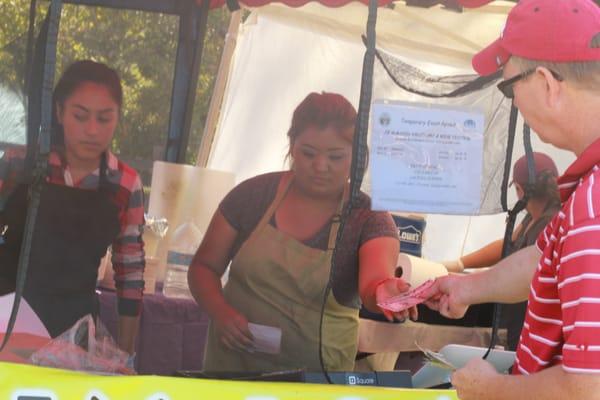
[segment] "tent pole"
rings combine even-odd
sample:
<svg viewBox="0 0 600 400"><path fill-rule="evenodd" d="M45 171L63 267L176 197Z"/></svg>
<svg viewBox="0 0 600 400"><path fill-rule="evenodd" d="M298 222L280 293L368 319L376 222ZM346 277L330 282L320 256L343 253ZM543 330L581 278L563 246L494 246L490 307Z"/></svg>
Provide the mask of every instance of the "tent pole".
<svg viewBox="0 0 600 400"><path fill-rule="evenodd" d="M216 134L216 127L225 91L233 55L236 45L242 14L242 10L232 11L227 33L225 37L225 41L210 103L200 144L198 151L196 165L202 167L207 166L210 153Z"/></svg>
<svg viewBox="0 0 600 400"><path fill-rule="evenodd" d="M30 253L33 236L33 231L36 225L38 211L40 206L41 194L47 171L48 159L51 144L52 96L56 63L56 51L62 7L62 0L51 0L45 20L40 32L40 39L36 44L36 55L31 59L37 61L38 56L42 65L40 71L42 75L40 81L35 83L41 85L40 92L39 111L39 119L33 127L28 122L28 129L39 130L38 140L32 143L28 139L33 136L27 131L28 142L27 147L39 146L35 158L28 195L30 200L28 204L23 235L23 240L20 250L17 268L14 299L4 337L0 345L0 352L6 346L13 330L25 286L30 260ZM29 109L28 118L31 118L32 109ZM38 69L32 66L32 71L38 72ZM31 81L27 84L31 86Z"/></svg>
<svg viewBox="0 0 600 400"><path fill-rule="evenodd" d="M202 58L210 4L210 0L203 0L199 6L193 1L186 0L182 5L179 18L180 22L179 33L175 64L175 73L173 82L168 129L164 160L175 163L185 163L189 138L192 120L192 116L195 100Z"/></svg>

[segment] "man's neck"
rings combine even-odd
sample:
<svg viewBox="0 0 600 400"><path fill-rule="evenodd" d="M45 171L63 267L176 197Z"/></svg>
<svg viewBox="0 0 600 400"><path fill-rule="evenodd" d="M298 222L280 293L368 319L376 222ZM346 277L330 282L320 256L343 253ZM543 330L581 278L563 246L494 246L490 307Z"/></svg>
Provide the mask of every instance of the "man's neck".
<svg viewBox="0 0 600 400"><path fill-rule="evenodd" d="M576 97L572 109L570 125L570 136L569 140L571 141L572 151L578 156L593 143L600 138L600 94L589 90L579 90Z"/></svg>

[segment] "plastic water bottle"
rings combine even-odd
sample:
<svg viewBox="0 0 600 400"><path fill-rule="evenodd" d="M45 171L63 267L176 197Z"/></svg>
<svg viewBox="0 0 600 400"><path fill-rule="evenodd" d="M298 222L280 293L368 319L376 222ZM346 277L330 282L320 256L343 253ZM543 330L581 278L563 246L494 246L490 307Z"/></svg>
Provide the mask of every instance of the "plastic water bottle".
<svg viewBox="0 0 600 400"><path fill-rule="evenodd" d="M163 288L163 294L168 297L179 298L192 298L189 288L187 278L188 269L194 255L203 237L203 232L192 222L185 222L176 229L171 238L167 256L166 270Z"/></svg>

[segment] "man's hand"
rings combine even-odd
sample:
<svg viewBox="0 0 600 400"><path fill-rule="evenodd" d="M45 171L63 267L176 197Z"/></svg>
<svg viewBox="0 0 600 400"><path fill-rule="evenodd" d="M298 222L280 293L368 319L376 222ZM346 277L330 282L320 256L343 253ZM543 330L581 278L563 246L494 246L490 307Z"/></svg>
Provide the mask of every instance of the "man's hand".
<svg viewBox="0 0 600 400"><path fill-rule="evenodd" d="M425 303L430 309L438 311L442 315L448 318L458 319L464 316L468 308L469 304L462 300L460 295L461 281L464 277L459 275L449 275L436 278L434 284L422 294L422 297L429 299Z"/></svg>
<svg viewBox="0 0 600 400"><path fill-rule="evenodd" d="M454 372L451 377L451 383L456 390L459 398L463 400L478 400L486 398L489 396L488 390L491 382L498 379L500 375L490 363L480 358L475 358L470 361L462 368Z"/></svg>

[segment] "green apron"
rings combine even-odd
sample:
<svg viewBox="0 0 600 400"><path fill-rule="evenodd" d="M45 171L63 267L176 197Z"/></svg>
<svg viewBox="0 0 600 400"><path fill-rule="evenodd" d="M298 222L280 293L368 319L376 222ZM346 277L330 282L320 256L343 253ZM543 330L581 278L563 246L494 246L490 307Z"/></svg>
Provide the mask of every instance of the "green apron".
<svg viewBox="0 0 600 400"><path fill-rule="evenodd" d="M282 329L281 352L275 355L256 352L252 353L229 350L220 341L211 322L206 347L204 365L205 371L240 371L263 372L303 368L309 371L320 371L319 342L322 304L330 273L332 252L339 227L339 218L333 218L327 251L311 248L274 228L269 222L287 192L293 179L291 173L282 176L275 198L255 229L241 247L231 264L229 279L224 288L224 295L227 302L247 318L249 322L276 327ZM322 342L324 363L327 370L336 371L352 370L357 349L358 323L358 309L339 305L330 290L323 317L323 328ZM343 198L338 213L343 206Z"/></svg>

